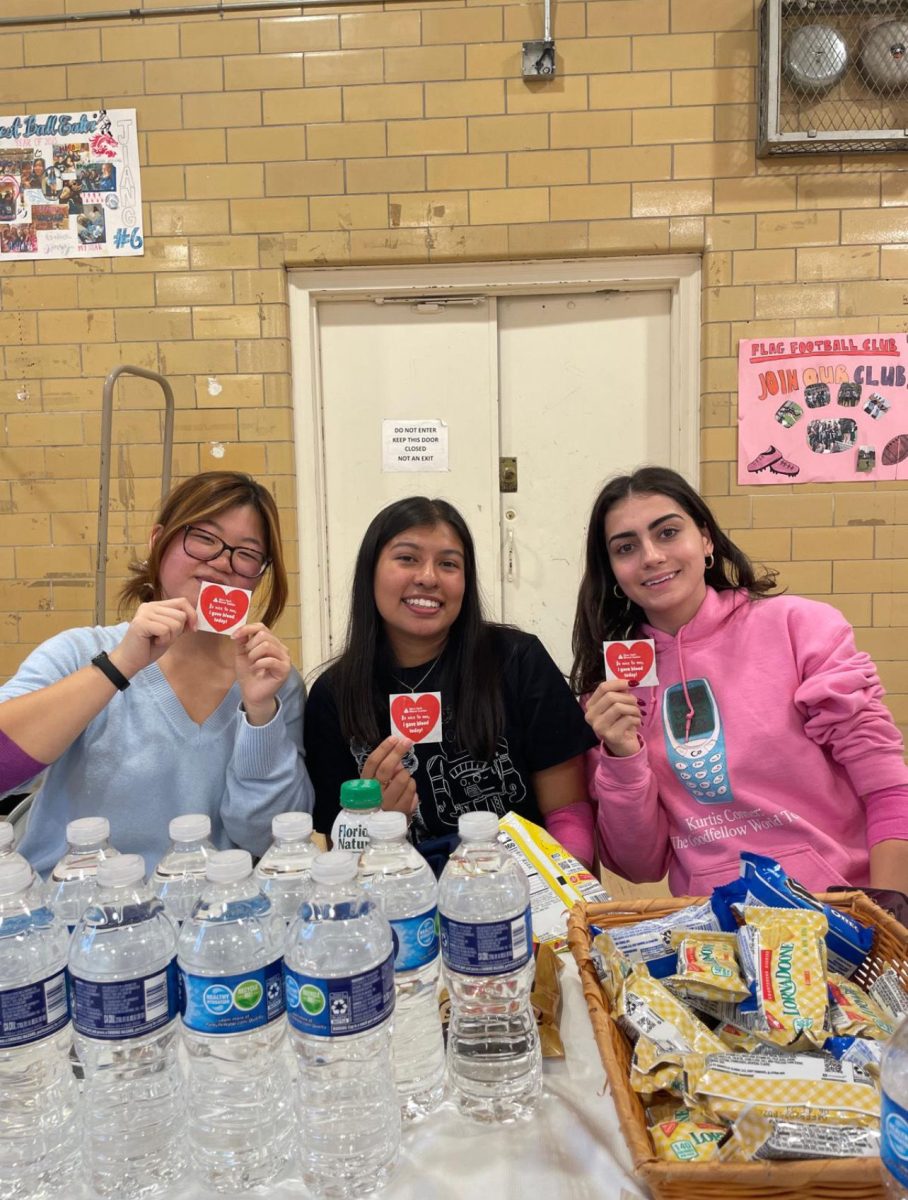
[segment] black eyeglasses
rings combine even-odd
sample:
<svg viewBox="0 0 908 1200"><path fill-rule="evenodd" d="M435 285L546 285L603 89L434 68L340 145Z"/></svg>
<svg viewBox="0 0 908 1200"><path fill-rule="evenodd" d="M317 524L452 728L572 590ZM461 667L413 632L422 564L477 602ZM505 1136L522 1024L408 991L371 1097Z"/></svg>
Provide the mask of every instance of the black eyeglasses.
<svg viewBox="0 0 908 1200"><path fill-rule="evenodd" d="M183 533L183 548L187 555L198 561L209 562L228 552L230 569L236 574L246 578L254 579L260 577L270 564L270 559L260 552L252 548L230 546L220 538L207 530L191 525L185 525Z"/></svg>

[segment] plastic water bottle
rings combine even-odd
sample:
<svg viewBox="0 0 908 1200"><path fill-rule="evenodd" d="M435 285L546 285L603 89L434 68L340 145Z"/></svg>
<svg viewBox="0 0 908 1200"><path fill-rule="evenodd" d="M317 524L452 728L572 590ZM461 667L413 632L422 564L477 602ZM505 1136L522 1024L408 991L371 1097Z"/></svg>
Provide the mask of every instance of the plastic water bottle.
<svg viewBox="0 0 908 1200"><path fill-rule="evenodd" d="M290 1159L294 1137L292 1083L288 1067L282 961L285 926L253 876L251 855L245 850L214 852L207 865L207 882L192 915L184 921L178 941L178 964L181 975L184 1043L189 1059L188 1093L190 1154L201 1181L219 1191L239 1192L273 1181Z"/></svg>
<svg viewBox="0 0 908 1200"><path fill-rule="evenodd" d="M144 863L140 855L127 854L103 859L98 868L98 888L94 900L81 918L71 940L69 958L75 1048L86 1073L83 1093L84 1147L90 1184L101 1197L134 1198L158 1194L183 1176L186 1164L185 1135L185 1099L177 1053L179 1041L176 932L160 901L144 882Z"/></svg>
<svg viewBox="0 0 908 1200"><path fill-rule="evenodd" d="M369 820L372 814L381 809L381 783L375 779L358 779L344 782L340 790L340 811L335 819L331 834L333 848L361 853L369 843Z"/></svg>
<svg viewBox="0 0 908 1200"><path fill-rule="evenodd" d="M492 812L475 812L460 816L458 830L461 842L449 859L441 876L438 900L444 975L452 1001L448 1034L448 1076L459 1110L482 1121L507 1121L530 1114L540 1097L542 1085L541 1053L535 1018L529 1000L534 970L528 881L521 867L497 842L497 818Z"/></svg>
<svg viewBox="0 0 908 1200"><path fill-rule="evenodd" d="M359 879L366 891L377 899L392 928L395 953L394 963L396 1000L392 1041L392 1058L402 1117L406 1122L427 1115L438 1107L444 1096L445 1054L437 996L440 961L437 925L437 884L432 870L418 851L407 839L407 820L404 812L378 812L370 818L371 843L359 858Z"/></svg>
<svg viewBox="0 0 908 1200"><path fill-rule="evenodd" d="M273 842L255 868L256 879L261 890L270 900L273 907L282 916L288 925L297 915L300 905L309 894L312 864L319 850L311 841L313 823L310 813L289 812L275 816L272 821Z"/></svg>
<svg viewBox="0 0 908 1200"><path fill-rule="evenodd" d="M297 1100L301 1173L306 1184L318 1197L351 1197L365 1195L386 1185L399 1155L400 1114L391 1061L390 1045L394 998L393 946L390 925L376 904L356 882L357 859L351 852L334 851L317 856L313 868L313 890L289 931L285 961L287 1010L299 1071Z"/></svg>
<svg viewBox="0 0 908 1200"><path fill-rule="evenodd" d="M908 1200L908 1018L904 1016L884 1051L881 1070L882 1103L881 1116L883 1178L885 1194L889 1200Z"/></svg>
<svg viewBox="0 0 908 1200"><path fill-rule="evenodd" d="M94 895L99 862L119 854L109 843L110 832L109 821L102 817L88 817L69 822L66 827L67 851L54 868L48 880L48 898L50 906L58 918L66 923L71 932Z"/></svg>
<svg viewBox="0 0 908 1200"><path fill-rule="evenodd" d="M0 820L0 863L14 861L25 863L29 868L32 881L28 889L28 903L33 908L39 908L46 903L46 892L44 884L40 876L31 866L24 857L15 850L15 831L13 825L8 821Z"/></svg>
<svg viewBox="0 0 908 1200"><path fill-rule="evenodd" d="M7 1200L39 1200L73 1190L79 1172L78 1089L69 1061L71 1031L65 972L69 932L47 907L33 907L29 898L34 872L21 856L15 855L0 863L0 1194Z"/></svg>
<svg viewBox="0 0 908 1200"><path fill-rule="evenodd" d="M168 829L171 845L154 870L151 882L154 892L163 902L167 913L178 925L188 917L200 895L204 884L207 864L215 849L210 841L211 819L205 814L185 814L171 820Z"/></svg>

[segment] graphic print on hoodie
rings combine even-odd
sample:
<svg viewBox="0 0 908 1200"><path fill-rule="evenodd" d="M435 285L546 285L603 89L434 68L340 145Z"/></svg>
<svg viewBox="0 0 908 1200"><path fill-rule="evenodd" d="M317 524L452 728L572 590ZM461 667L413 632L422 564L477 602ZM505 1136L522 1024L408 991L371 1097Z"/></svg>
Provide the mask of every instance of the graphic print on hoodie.
<svg viewBox="0 0 908 1200"><path fill-rule="evenodd" d="M668 762L678 780L697 803L705 805L726 805L734 803L735 799L729 779L723 721L714 692L707 678L697 678L676 683L666 688L662 698L662 721Z"/></svg>

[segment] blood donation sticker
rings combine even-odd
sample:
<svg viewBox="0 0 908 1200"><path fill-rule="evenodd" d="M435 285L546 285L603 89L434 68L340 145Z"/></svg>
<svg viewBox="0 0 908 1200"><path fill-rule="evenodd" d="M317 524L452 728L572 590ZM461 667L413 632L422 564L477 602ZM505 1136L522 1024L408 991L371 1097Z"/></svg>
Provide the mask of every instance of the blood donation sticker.
<svg viewBox="0 0 908 1200"><path fill-rule="evenodd" d="M228 634L246 624L252 593L248 590L204 581L201 585L197 608L198 630L222 634Z"/></svg>
<svg viewBox="0 0 908 1200"><path fill-rule="evenodd" d="M441 692L429 692L417 695L410 693L390 695L390 713L392 734L411 740L414 744L418 742L442 742Z"/></svg>
<svg viewBox="0 0 908 1200"><path fill-rule="evenodd" d="M653 639L641 639L632 641L607 641L603 643L606 680L617 679L625 679L632 686L656 686L658 681L655 665L655 645Z"/></svg>

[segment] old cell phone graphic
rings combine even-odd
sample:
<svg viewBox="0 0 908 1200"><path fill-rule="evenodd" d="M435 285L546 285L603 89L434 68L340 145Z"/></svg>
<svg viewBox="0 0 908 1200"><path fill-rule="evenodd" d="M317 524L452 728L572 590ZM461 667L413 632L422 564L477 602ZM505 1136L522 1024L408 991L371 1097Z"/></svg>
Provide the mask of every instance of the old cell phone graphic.
<svg viewBox="0 0 908 1200"><path fill-rule="evenodd" d="M663 721L668 759L676 775L693 798L700 804L727 804L733 799L728 779L725 745L720 712L710 685L704 678L687 681L686 688L680 682L666 689L663 698Z"/></svg>

